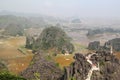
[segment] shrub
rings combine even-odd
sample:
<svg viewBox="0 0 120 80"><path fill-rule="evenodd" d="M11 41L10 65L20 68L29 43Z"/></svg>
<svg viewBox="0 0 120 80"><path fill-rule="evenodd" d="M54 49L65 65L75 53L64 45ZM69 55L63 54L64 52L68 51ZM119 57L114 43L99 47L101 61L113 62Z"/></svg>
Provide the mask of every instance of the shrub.
<svg viewBox="0 0 120 80"><path fill-rule="evenodd" d="M0 73L0 80L26 80L26 79L20 76L14 75L9 72L5 71L1 72Z"/></svg>

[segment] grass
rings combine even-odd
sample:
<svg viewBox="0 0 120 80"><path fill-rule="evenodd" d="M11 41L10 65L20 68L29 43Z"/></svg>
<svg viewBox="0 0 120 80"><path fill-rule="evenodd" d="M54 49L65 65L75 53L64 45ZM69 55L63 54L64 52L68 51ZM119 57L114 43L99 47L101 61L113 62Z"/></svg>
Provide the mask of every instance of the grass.
<svg viewBox="0 0 120 80"><path fill-rule="evenodd" d="M66 66L68 66L75 60L73 58L74 54L65 55L61 53L58 51L54 52L56 51L53 49L51 49L44 52L47 53L47 56L44 58L49 61L51 60L55 60L54 61L56 64L56 66L61 68L61 69ZM55 55L56 54L58 55Z"/></svg>
<svg viewBox="0 0 120 80"><path fill-rule="evenodd" d="M36 80L40 80L40 73L36 72L34 74Z"/></svg>
<svg viewBox="0 0 120 80"><path fill-rule="evenodd" d="M61 54L59 54L53 58L57 65L59 65L60 68L62 68L66 66L68 66L74 61L73 56L75 55L71 54L67 55Z"/></svg>
<svg viewBox="0 0 120 80"><path fill-rule="evenodd" d="M74 54L75 53L79 53L77 52L82 53L88 53L88 51L87 46L81 44L77 42L72 43L74 44L75 48Z"/></svg>
<svg viewBox="0 0 120 80"><path fill-rule="evenodd" d="M116 52L115 55L119 60L120 58L120 52Z"/></svg>
<svg viewBox="0 0 120 80"><path fill-rule="evenodd" d="M19 74L20 72L24 70L28 67L30 62L31 62L32 59L34 54L32 54L32 51L25 48L23 45L25 45L25 37L21 36L23 37L13 37L5 39L2 39L0 40L5 42L0 46L0 61L1 59L4 60L7 66L9 71L15 74Z"/></svg>

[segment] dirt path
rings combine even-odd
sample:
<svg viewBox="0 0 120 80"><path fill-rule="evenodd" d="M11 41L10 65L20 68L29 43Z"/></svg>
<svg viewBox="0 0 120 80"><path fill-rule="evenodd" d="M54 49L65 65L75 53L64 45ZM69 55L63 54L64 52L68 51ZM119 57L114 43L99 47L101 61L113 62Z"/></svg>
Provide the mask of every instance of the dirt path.
<svg viewBox="0 0 120 80"><path fill-rule="evenodd" d="M86 80L90 80L92 75L93 71L98 70L99 72L100 69L98 64L98 67L92 63L91 59L90 61L91 56L95 54L96 53L91 53L93 54L89 54L86 58L88 63L89 62L90 63L92 67L88 73Z"/></svg>

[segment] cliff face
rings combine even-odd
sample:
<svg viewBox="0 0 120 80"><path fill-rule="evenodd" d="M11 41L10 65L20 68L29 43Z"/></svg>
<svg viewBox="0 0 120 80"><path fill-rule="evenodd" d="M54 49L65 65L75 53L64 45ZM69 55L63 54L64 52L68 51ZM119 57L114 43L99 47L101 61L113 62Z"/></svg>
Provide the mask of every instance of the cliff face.
<svg viewBox="0 0 120 80"><path fill-rule="evenodd" d="M100 48L100 42L98 41L93 41L95 42L90 42L88 46L88 49L91 50L99 50Z"/></svg>
<svg viewBox="0 0 120 80"><path fill-rule="evenodd" d="M84 56L81 54L77 53L77 55L76 53L74 57L75 61L75 62L71 64L71 66L65 68L65 70L64 79L62 80L75 80L73 79L78 80L85 80L86 77L91 67L91 66L87 61L85 57L86 56Z"/></svg>
<svg viewBox="0 0 120 80"><path fill-rule="evenodd" d="M120 38L117 38L110 40L106 42L104 46L109 49L108 45L109 46L112 46L113 50L116 51L120 51Z"/></svg>
<svg viewBox="0 0 120 80"><path fill-rule="evenodd" d="M104 52L96 52L96 54L92 56L91 60L95 63L98 62L99 62L100 67L100 71L98 72L94 71L92 76L91 79L92 80L119 80L120 72L120 60L115 57L114 55L103 51Z"/></svg>
<svg viewBox="0 0 120 80"><path fill-rule="evenodd" d="M23 72L20 74L25 78L31 80L35 79L35 80L39 79L37 80L60 80L63 74L61 70L56 66L54 62L50 61L49 62L46 58L46 56L42 55L45 53L39 52L33 57L33 59L30 66Z"/></svg>
<svg viewBox="0 0 120 80"><path fill-rule="evenodd" d="M104 46L101 46L99 41L90 42L88 46L88 49L91 50L97 50L95 51L99 50L97 51L102 50L110 51L110 50L112 46L113 51L119 52L120 50L120 38L115 38L110 40L109 40L106 42L105 42Z"/></svg>
<svg viewBox="0 0 120 80"><path fill-rule="evenodd" d="M32 79L49 80L119 80L120 72L120 60L118 59L112 54L108 52L104 51L98 51L94 53L90 53L86 55L84 55L79 53L75 54L74 58L75 60L70 66L66 67L65 66L64 74L57 66L56 67L54 62L46 60L45 57L44 55L43 57L43 53L39 52L39 53L35 55L32 61L32 65L29 66L21 75L27 79L32 80Z"/></svg>
<svg viewBox="0 0 120 80"><path fill-rule="evenodd" d="M65 68L64 80L75 80L73 79L77 80L119 80L120 72L120 60L119 60L113 55L108 52L101 51L94 53L90 58L91 63L92 61L92 66L91 64L87 62L87 58L84 58L89 55L84 56L81 54L76 54L75 57L75 62L70 66ZM94 69L91 73L93 74L90 76L89 73L92 68ZM98 66L98 70L94 70L97 68ZM89 79L87 78L89 77L91 78ZM96 67L93 66L97 65L96 66Z"/></svg>

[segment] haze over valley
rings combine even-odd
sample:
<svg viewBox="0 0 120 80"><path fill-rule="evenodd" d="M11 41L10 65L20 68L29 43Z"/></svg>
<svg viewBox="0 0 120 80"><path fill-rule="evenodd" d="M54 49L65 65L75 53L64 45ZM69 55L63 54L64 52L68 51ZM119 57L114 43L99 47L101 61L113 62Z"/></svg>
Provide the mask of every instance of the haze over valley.
<svg viewBox="0 0 120 80"><path fill-rule="evenodd" d="M50 0L24 0L17 1L15 0L1 0L0 3L0 80L119 80L120 72L120 12L119 5L120 1L116 0L102 0L98 1L94 0L89 1L83 0L65 0L67 1L61 0L57 0L59 1L54 0L48 1Z"/></svg>

